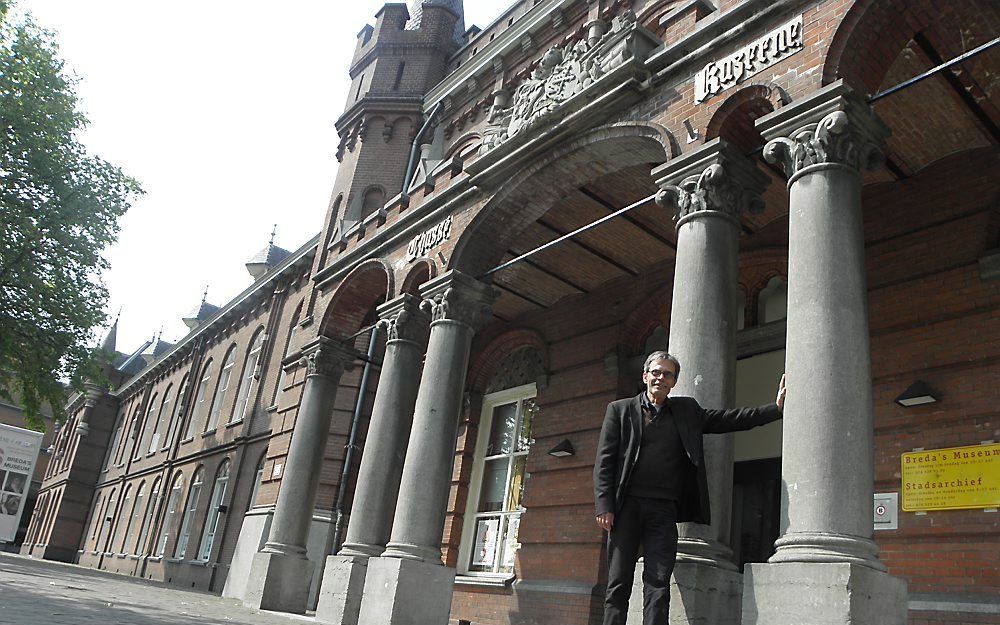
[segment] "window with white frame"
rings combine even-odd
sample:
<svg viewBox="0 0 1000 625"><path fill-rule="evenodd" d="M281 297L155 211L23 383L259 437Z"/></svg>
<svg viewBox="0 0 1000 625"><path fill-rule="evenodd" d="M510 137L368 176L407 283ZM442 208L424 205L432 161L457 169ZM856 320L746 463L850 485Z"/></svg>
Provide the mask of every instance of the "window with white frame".
<svg viewBox="0 0 1000 625"><path fill-rule="evenodd" d="M180 505L184 482L183 475L179 470L175 476L169 495L166 512L164 517L158 544L154 555L157 557L163 556L172 526L177 512Z"/></svg>
<svg viewBox="0 0 1000 625"><path fill-rule="evenodd" d="M145 488L146 484L144 480L139 485L129 518L122 535L122 541L119 550L120 554L132 553L127 547L131 544L130 537L132 528L136 527L136 523L143 511L142 504L145 494Z"/></svg>
<svg viewBox="0 0 1000 625"><path fill-rule="evenodd" d="M254 382L257 378L257 370L264 339L264 332L261 328L256 334L252 342L246 361L237 394L236 404L230 419L230 423L241 421L245 416L246 409L255 386Z"/></svg>
<svg viewBox="0 0 1000 625"><path fill-rule="evenodd" d="M189 439L193 437L197 426L197 422L200 421L204 413L208 387L211 379L213 361L209 360L204 367L200 381L198 385L193 410L184 435L184 439Z"/></svg>
<svg viewBox="0 0 1000 625"><path fill-rule="evenodd" d="M185 556L190 537L193 521L196 511L201 488L203 483L203 469L199 466L194 475L182 517L181 526L178 535L177 541L174 552L174 557L179 559Z"/></svg>
<svg viewBox="0 0 1000 625"><path fill-rule="evenodd" d="M216 476L207 517L202 534L197 560L209 561L220 518L225 511L223 502L225 498L229 476L230 462L225 459Z"/></svg>
<svg viewBox="0 0 1000 625"><path fill-rule="evenodd" d="M256 470L252 490L248 500L246 509L249 510L254 504L263 479L265 458L266 458L266 452L261 454Z"/></svg>
<svg viewBox="0 0 1000 625"><path fill-rule="evenodd" d="M537 411L535 399L536 387L533 383L489 394L484 397L460 553L460 566L463 573L474 575L497 575L508 576L513 574L515 555L519 545L517 538L520 518L523 511L522 498L524 487L525 465L532 438L532 423Z"/></svg>
<svg viewBox="0 0 1000 625"><path fill-rule="evenodd" d="M107 553L110 549L111 535L113 529L115 516L117 513L116 489L113 488L108 499L104 516L98 538L98 548L103 552ZM107 528L107 533L104 532Z"/></svg>
<svg viewBox="0 0 1000 625"><path fill-rule="evenodd" d="M235 345L230 348L225 357L218 384L213 398L208 421L205 430L206 432L216 428L222 408L230 383L236 355L236 350Z"/></svg>
<svg viewBox="0 0 1000 625"><path fill-rule="evenodd" d="M154 422L158 396L155 392L149 401L145 417L139 424L138 429L135 435L136 440L133 449L133 460L140 458L144 450L142 442L144 427L150 427L149 423Z"/></svg>
<svg viewBox="0 0 1000 625"><path fill-rule="evenodd" d="M150 443L146 452L150 454L155 452L159 444L161 433L166 431L166 422L169 418L171 397L170 393L173 385L169 385L163 395L163 399L157 414L150 437Z"/></svg>
<svg viewBox="0 0 1000 625"><path fill-rule="evenodd" d="M275 390L272 404L277 406L279 397L284 387L286 377L284 368L281 364L288 355L298 326L298 322L302 307L301 301L296 308L291 320L288 330L281 361L279 361L279 377Z"/></svg>
<svg viewBox="0 0 1000 625"><path fill-rule="evenodd" d="M109 552L113 552L116 545L121 544L123 549L124 544L123 531L130 521L132 511L129 506L131 499L132 486L130 485L125 487L124 494L117 513L117 521L114 529L113 536L108 548Z"/></svg>
<svg viewBox="0 0 1000 625"><path fill-rule="evenodd" d="M167 415L167 425L162 437L162 451L168 448L175 433L175 429L179 430L180 426L175 424L175 415L178 419L182 418L186 401L186 395L190 374L186 374L183 378L178 391L175 397L173 412Z"/></svg>
<svg viewBox="0 0 1000 625"><path fill-rule="evenodd" d="M138 534L136 540L134 551L137 555L144 555L150 542L150 532L152 532L152 525L159 499L160 478L157 477L152 484L148 499L143 515L143 520Z"/></svg>

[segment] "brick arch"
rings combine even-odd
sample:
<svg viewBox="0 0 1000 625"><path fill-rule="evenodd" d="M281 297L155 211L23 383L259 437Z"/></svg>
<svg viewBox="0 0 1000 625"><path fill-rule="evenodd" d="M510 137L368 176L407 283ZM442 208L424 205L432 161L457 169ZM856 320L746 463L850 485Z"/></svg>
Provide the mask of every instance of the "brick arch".
<svg viewBox="0 0 1000 625"><path fill-rule="evenodd" d="M858 0L843 18L831 42L823 68L822 84L826 85L842 78L860 92L872 95L877 92L887 72L906 45L918 33L924 32L936 41L954 40L957 53L963 51L968 42L960 40L962 31L972 27L982 28L986 34L1000 21L1000 6L991 0L951 0L947 2L933 2L929 0Z"/></svg>
<svg viewBox="0 0 1000 625"><path fill-rule="evenodd" d="M457 138L448 149L443 160L447 160L462 153L462 152L474 147L478 147L482 142L482 137L480 133L476 132L468 132Z"/></svg>
<svg viewBox="0 0 1000 625"><path fill-rule="evenodd" d="M720 137L747 154L762 146L764 142L754 124L755 120L778 109L792 100L784 89L773 83L765 81L751 84L738 90L727 98L714 113L705 130L705 142Z"/></svg>
<svg viewBox="0 0 1000 625"><path fill-rule="evenodd" d="M677 143L666 128L654 123L629 121L602 126L581 134L577 139L547 153L509 178L486 203L461 235L449 262L449 267L477 276L497 263L505 251L525 228L547 212L560 199L587 181L640 164L661 163L679 154Z"/></svg>
<svg viewBox="0 0 1000 625"><path fill-rule="evenodd" d="M320 327L320 334L328 338L343 340L360 330L366 318L377 305L387 300L393 292L392 272L380 259L368 259L357 266L348 274L334 293L323 317L323 321Z"/></svg>
<svg viewBox="0 0 1000 625"><path fill-rule="evenodd" d="M428 259L423 258L416 260L401 282L400 293L406 293L414 295L419 295L419 286L430 279L436 276L436 265Z"/></svg>
<svg viewBox="0 0 1000 625"><path fill-rule="evenodd" d="M636 356L644 351L646 339L659 325L669 329L670 314L672 302L672 288L659 288L649 297L644 299L624 320L620 342L626 356Z"/></svg>
<svg viewBox="0 0 1000 625"><path fill-rule="evenodd" d="M478 354L469 370L467 386L469 390L481 393L486 388L495 372L497 366L510 354L521 349L529 347L537 350L541 355L547 369L548 367L548 345L544 338L535 330L524 328L507 330L495 338Z"/></svg>

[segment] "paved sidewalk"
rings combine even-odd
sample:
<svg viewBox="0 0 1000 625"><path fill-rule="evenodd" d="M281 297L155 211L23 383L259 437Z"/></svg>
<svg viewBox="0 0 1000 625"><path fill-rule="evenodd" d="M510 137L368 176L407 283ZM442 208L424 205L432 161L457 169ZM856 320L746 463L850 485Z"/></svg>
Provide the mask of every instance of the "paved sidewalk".
<svg viewBox="0 0 1000 625"><path fill-rule="evenodd" d="M297 625L315 623L314 619L259 612L244 607L237 601L202 592L181 590L159 583L97 571L84 567L33 559L0 552L0 624L9 625Z"/></svg>

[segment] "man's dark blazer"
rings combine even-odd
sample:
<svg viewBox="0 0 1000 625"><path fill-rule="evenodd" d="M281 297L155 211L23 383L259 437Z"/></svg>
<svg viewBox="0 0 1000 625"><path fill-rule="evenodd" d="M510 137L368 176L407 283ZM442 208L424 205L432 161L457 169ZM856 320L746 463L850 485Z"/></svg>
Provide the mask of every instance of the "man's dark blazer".
<svg viewBox="0 0 1000 625"><path fill-rule="evenodd" d="M725 410L703 409L693 397L668 397L667 401L685 450L696 470L697 482L685 485L678 507L678 521L710 524L710 517L707 478L704 460L702 433L722 433L746 430L778 420L782 415L775 403L756 408L744 408ZM613 402L608 405L600 436L594 473L596 513L618 512L624 500L632 470L639 453L643 424L641 401L644 392L634 397ZM662 414L667 417L666 406Z"/></svg>

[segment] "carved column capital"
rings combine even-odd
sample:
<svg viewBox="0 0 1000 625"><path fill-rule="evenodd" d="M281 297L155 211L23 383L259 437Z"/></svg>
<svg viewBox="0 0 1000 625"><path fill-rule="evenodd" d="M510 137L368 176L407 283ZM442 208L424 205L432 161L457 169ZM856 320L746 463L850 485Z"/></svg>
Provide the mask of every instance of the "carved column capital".
<svg viewBox="0 0 1000 625"><path fill-rule="evenodd" d="M430 317L428 313L421 309L421 300L416 296L404 293L398 297L380 306L377 311L380 318L379 325L386 333L388 341L403 340L425 345L428 337Z"/></svg>
<svg viewBox="0 0 1000 625"><path fill-rule="evenodd" d="M419 308L430 315L432 323L448 320L460 322L477 329L489 318L491 311L490 306L497 296L497 291L488 285L457 271L452 270L427 283L420 291L424 299Z"/></svg>
<svg viewBox="0 0 1000 625"><path fill-rule="evenodd" d="M842 81L838 81L804 100L782 108L756 121L757 128L768 141L762 154L768 162L782 165L790 181L807 168L818 165L842 165L860 172L880 167L884 160L880 147L890 131L875 115L869 106Z"/></svg>
<svg viewBox="0 0 1000 625"><path fill-rule="evenodd" d="M338 379L344 371L352 369L354 365L355 353L350 349L338 342L324 337L320 337L303 347L300 363L307 368L307 376L320 376Z"/></svg>
<svg viewBox="0 0 1000 625"><path fill-rule="evenodd" d="M764 207L760 195L767 183L767 177L756 168L753 163L722 140L715 139L698 150L675 159L653 170L652 174L661 188L656 197L657 204L675 212L678 227L688 219L700 215L728 216L735 221L742 211L757 213Z"/></svg>

